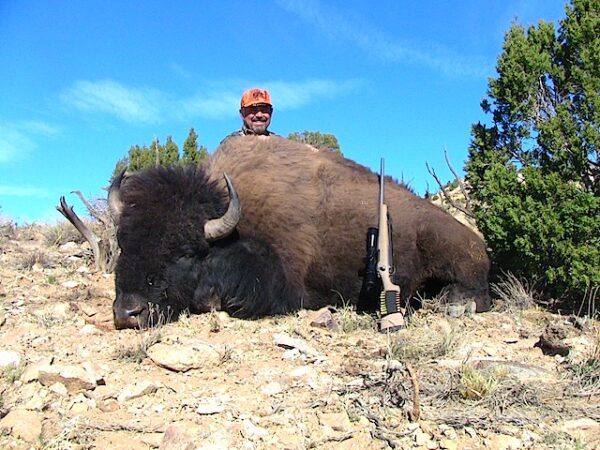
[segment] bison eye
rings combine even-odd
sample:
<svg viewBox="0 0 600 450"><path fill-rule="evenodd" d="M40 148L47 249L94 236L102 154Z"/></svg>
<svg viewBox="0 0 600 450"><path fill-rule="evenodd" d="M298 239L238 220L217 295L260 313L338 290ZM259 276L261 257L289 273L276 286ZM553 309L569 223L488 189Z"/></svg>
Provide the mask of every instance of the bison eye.
<svg viewBox="0 0 600 450"><path fill-rule="evenodd" d="M149 286L153 286L155 285L157 280L155 275L149 275L146 277L146 281Z"/></svg>

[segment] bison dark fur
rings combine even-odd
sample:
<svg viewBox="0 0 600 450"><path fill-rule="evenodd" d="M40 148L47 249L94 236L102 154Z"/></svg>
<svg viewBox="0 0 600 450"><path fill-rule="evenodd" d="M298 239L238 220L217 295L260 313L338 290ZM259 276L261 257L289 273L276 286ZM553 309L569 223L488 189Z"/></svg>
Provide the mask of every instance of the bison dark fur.
<svg viewBox="0 0 600 450"><path fill-rule="evenodd" d="M147 303L157 305L158 310L174 317L185 308L198 313L216 309L224 310L237 317L250 318L345 302L356 302L361 282L357 274L362 267L367 227L378 225L378 176L368 169L331 152L320 152L309 146L278 137L241 136L227 139L211 157L205 169L157 168L135 173L124 180L120 187L121 208L118 236L121 253L116 270L116 298L113 308L117 328L144 326L153 319ZM394 279L401 287L404 300L408 300L419 290L447 287L451 301L476 300L478 311L489 310L488 278L489 261L483 241L473 232L436 206L417 196L389 178L386 182L386 203L394 224ZM234 232L226 237L210 242L205 238L204 225L208 220L222 216L227 209L228 197L222 177L225 171L231 179L242 204L242 215Z"/></svg>

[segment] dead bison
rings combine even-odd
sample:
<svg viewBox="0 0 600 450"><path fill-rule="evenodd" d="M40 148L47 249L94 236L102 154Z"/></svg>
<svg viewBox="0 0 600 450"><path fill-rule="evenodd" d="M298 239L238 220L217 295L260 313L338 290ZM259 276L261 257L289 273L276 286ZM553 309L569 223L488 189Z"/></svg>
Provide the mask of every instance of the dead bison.
<svg viewBox="0 0 600 450"><path fill-rule="evenodd" d="M175 317L185 308L196 314L218 308L240 318L258 317L356 300L361 281L357 275L363 264L366 229L377 224L378 198L378 176L366 168L331 152L319 152L309 146L278 137L241 137L228 138L211 157L205 168L155 168L139 172L113 183L110 202L119 215L118 241L122 251L116 269L116 298L113 308L116 328L144 326L153 318L151 309ZM422 289L447 287L451 300L475 299L479 311L489 310L488 279L489 261L483 241L474 233L436 206L416 196L399 184L389 180L386 184L386 200L394 225L394 278L406 300ZM231 182L224 180L223 173L227 173Z"/></svg>

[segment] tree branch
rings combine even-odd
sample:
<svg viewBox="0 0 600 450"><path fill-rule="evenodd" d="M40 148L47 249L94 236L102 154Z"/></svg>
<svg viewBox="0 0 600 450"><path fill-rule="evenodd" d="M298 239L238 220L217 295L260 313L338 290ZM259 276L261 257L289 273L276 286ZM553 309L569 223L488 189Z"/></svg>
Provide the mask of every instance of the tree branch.
<svg viewBox="0 0 600 450"><path fill-rule="evenodd" d="M427 169L430 174L435 180L439 187L445 200L453 207L465 214L468 217L475 219L475 216L473 212L456 203L450 196L442 184L437 175L434 169L430 167L427 162L426 165Z"/></svg>
<svg viewBox="0 0 600 450"><path fill-rule="evenodd" d="M470 197L464 183L455 170L449 160L447 152L447 147L444 150L444 156L448 167L458 183L461 192L465 199L465 208L472 212Z"/></svg>
<svg viewBox="0 0 600 450"><path fill-rule="evenodd" d="M111 273L115 268L118 255L118 244L116 238L116 226L111 217L102 213L88 202L79 191L74 191L86 206L92 215L101 222L104 228L103 237L99 237L82 221L74 211L73 206L68 205L64 196L60 196L60 203L55 208L77 229L90 245L93 255L96 270Z"/></svg>

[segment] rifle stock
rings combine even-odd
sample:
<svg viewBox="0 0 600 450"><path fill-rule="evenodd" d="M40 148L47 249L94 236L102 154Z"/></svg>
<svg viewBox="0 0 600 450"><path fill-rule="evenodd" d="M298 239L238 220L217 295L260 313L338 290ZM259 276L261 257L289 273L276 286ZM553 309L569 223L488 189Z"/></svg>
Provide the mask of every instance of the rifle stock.
<svg viewBox="0 0 600 450"><path fill-rule="evenodd" d="M379 223L378 246L379 251L378 258L378 271L382 284L382 291L380 297L380 310L383 315L399 312L401 311L400 296L400 287L393 283L391 276L394 271L393 261L392 232L392 227L384 197L384 161L382 157L381 161L380 172L379 218Z"/></svg>

